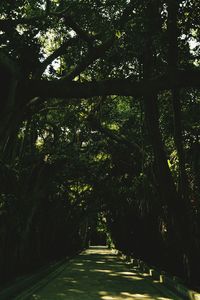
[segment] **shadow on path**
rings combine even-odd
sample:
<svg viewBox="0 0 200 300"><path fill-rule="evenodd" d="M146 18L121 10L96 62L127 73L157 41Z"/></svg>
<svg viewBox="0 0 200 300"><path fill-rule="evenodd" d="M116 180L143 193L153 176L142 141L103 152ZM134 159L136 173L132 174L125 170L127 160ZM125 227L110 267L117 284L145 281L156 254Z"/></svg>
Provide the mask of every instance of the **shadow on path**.
<svg viewBox="0 0 200 300"><path fill-rule="evenodd" d="M162 292L161 288L157 289L156 285L153 281L147 280L139 275L136 270L131 269L118 259L115 252L102 247L92 247L74 259L67 263L65 268L62 273L52 280L37 292L30 297L31 300L98 300L96 299L105 300L130 300L135 299L154 300L175 300L180 298L172 297L169 291L169 297L166 293L166 290Z"/></svg>

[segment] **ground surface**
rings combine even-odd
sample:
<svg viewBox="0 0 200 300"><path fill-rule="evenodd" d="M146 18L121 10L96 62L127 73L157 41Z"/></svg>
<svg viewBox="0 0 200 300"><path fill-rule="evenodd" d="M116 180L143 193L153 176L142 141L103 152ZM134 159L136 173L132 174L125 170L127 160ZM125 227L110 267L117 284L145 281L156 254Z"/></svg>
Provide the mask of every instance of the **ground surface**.
<svg viewBox="0 0 200 300"><path fill-rule="evenodd" d="M67 263L60 274L46 282L39 290L33 292L28 298L31 300L110 300L130 300L135 299L154 300L179 300L180 298L173 294L164 286L158 283L140 276L136 269L131 268L118 258L115 252L101 247L95 247L89 249ZM23 300L23 296L17 299Z"/></svg>

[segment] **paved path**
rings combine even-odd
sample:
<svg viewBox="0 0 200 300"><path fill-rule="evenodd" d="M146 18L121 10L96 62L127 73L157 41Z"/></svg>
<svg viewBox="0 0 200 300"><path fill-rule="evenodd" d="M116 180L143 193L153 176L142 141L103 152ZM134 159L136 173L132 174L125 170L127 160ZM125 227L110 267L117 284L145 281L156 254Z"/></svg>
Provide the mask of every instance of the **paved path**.
<svg viewBox="0 0 200 300"><path fill-rule="evenodd" d="M70 260L60 274L45 283L46 284L27 298L31 300L111 300L131 300L135 299L142 300L176 300L180 299L170 292L169 290L158 283L152 281L144 278L137 273L137 270L132 269L119 259L114 251L109 250L105 248L95 247L97 248L91 248L81 254L74 259ZM22 300L25 298L21 297L20 299Z"/></svg>

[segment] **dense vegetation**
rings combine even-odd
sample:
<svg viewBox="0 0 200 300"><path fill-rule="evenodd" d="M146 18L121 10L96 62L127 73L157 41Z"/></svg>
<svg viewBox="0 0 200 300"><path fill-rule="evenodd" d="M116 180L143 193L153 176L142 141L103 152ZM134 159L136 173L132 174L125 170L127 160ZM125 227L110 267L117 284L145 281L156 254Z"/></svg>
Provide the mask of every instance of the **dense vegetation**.
<svg viewBox="0 0 200 300"><path fill-rule="evenodd" d="M0 277L3 282L48 262L81 250L88 244L88 228L97 223L97 216L101 216L117 248L177 275L194 284L200 284L200 129L199 120L200 110L199 29L200 7L198 1L192 0L49 0L18 0L12 1L2 0L0 4L0 78L1 82L0 115Z"/></svg>

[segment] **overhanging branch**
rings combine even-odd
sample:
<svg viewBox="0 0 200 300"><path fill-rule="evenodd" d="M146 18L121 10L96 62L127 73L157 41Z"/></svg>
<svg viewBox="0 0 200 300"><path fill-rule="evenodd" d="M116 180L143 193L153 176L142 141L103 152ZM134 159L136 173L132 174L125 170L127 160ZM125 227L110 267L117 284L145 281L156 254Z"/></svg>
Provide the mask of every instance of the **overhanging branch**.
<svg viewBox="0 0 200 300"><path fill-rule="evenodd" d="M200 71L196 70L194 71L178 71L171 74L170 73L162 76L156 79L138 81L134 81L130 79L116 79L101 81L94 81L82 83L74 81L69 81L57 80L53 81L41 80L26 80L19 83L18 88L18 94L24 98L30 99L37 96L47 98L60 98L64 99L69 98L74 98L78 99L83 98L88 98L96 96L116 95L125 96L131 96L140 97L144 95L147 95L151 92L159 93L165 90L169 90L173 88L200 88Z"/></svg>

